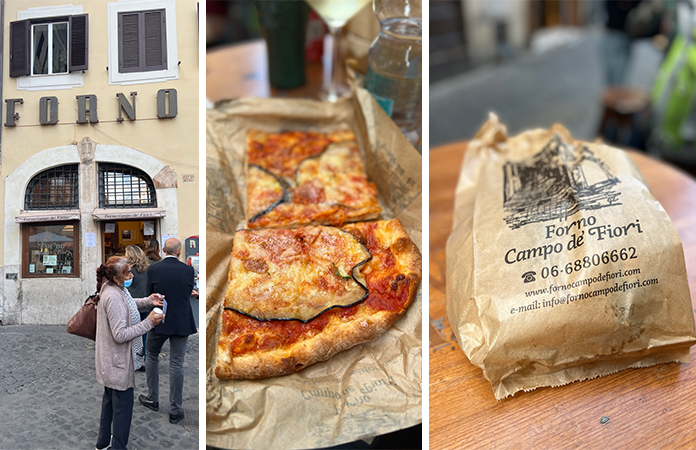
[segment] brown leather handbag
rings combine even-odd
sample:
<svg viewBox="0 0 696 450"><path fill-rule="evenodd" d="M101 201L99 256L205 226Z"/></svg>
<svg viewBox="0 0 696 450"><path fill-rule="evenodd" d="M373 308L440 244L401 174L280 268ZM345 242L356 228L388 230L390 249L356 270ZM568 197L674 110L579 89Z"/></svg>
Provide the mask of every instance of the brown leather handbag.
<svg viewBox="0 0 696 450"><path fill-rule="evenodd" d="M99 293L95 293L89 297L78 311L69 321L67 325L67 331L68 333L94 340L96 340L97 309L97 305L99 301Z"/></svg>

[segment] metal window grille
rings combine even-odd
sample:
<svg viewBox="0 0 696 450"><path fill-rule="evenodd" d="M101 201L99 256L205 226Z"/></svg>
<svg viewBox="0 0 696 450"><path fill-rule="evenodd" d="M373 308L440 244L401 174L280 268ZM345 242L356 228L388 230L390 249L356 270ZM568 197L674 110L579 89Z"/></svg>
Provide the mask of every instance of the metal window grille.
<svg viewBox="0 0 696 450"><path fill-rule="evenodd" d="M78 168L78 164L61 166L48 169L34 176L29 183L25 193L25 210L42 210L75 209L79 209Z"/></svg>
<svg viewBox="0 0 696 450"><path fill-rule="evenodd" d="M139 169L125 165L105 163L99 163L99 208L149 208L157 206L154 184L148 175Z"/></svg>

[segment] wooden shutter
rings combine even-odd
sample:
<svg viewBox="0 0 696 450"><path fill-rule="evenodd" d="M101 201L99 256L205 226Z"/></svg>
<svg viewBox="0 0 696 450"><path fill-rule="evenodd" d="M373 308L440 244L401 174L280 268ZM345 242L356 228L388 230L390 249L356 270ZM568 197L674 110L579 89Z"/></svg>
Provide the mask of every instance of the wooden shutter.
<svg viewBox="0 0 696 450"><path fill-rule="evenodd" d="M119 13L119 72L123 73L162 70L167 68L166 49L166 34L165 9L148 11Z"/></svg>
<svg viewBox="0 0 696 450"><path fill-rule="evenodd" d="M139 34L139 13L124 13L119 15L119 73L138 71L140 67Z"/></svg>
<svg viewBox="0 0 696 450"><path fill-rule="evenodd" d="M29 34L30 24L28 20L10 22L10 77L28 76L30 71L30 63Z"/></svg>
<svg viewBox="0 0 696 450"><path fill-rule="evenodd" d="M74 15L69 17L69 43L70 49L69 64L68 71L71 72L83 71L88 69L88 39L89 33L88 18L88 14L83 14L79 15Z"/></svg>
<svg viewBox="0 0 696 450"><path fill-rule="evenodd" d="M164 10L158 10L156 11L147 11L143 13L144 25L144 65L143 70L162 70L167 68L166 53L166 28L165 17L166 15Z"/></svg>

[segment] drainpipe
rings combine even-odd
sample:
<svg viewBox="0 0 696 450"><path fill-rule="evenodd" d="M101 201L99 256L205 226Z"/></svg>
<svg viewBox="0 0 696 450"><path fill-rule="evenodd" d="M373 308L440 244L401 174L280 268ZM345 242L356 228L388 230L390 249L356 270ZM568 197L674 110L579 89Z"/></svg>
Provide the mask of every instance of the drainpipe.
<svg viewBox="0 0 696 450"><path fill-rule="evenodd" d="M3 103L3 74L4 72L3 68L4 58L2 57L4 54L4 29L5 7L5 0L0 0L0 118L2 117L1 106ZM2 167L2 126L0 126L0 167ZM2 122L0 119L0 123Z"/></svg>

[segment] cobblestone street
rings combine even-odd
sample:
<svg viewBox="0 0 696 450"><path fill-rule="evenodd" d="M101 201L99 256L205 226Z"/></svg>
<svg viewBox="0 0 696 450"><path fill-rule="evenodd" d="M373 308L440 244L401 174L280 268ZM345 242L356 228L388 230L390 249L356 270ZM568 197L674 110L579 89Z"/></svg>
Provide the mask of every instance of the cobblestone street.
<svg viewBox="0 0 696 450"><path fill-rule="evenodd" d="M94 449L97 437L103 388L95 379L94 341L68 334L63 325L15 325L0 327L0 449ZM183 398L184 420L175 426L168 422L169 368L169 343L164 344L160 357L160 412L154 412L140 405L137 399L140 394L147 394L146 372L136 372L135 403L128 449L189 449L198 448L199 436L198 421L199 335L195 334L189 337L185 363L185 376Z"/></svg>

